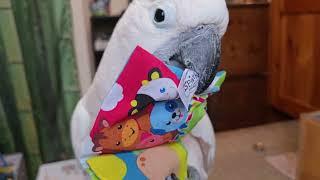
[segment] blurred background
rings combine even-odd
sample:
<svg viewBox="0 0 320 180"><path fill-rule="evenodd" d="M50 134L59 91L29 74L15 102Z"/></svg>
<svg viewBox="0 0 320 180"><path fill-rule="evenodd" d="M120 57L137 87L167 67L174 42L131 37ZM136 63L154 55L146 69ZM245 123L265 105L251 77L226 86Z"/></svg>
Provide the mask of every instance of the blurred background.
<svg viewBox="0 0 320 180"><path fill-rule="evenodd" d="M320 145L315 144L320 141L320 124L311 125L310 129L319 128L309 135L308 124L304 131L299 131L299 124L305 121L296 119L319 120L319 112L301 116L302 113L314 112L320 109L320 27L320 3L315 0L227 0L230 16L230 23L223 40L221 69L228 71L228 77L220 93L210 98L208 104L208 113L217 132L217 154L215 169L210 178L219 180L238 179L252 180L257 179L283 180L294 179L297 174L311 174L314 179L302 177L301 179L310 180L320 179L320 175L315 174L307 164L314 164L316 156L305 157L303 153L312 154L308 151L309 143L305 139L313 139L311 151L315 154L320 153ZM130 2L129 0L5 0L0 0L0 151L8 161L18 164L13 176L23 178L27 176L31 179L35 179L40 165L74 158L70 138L70 121L73 110L78 100L87 90L91 83L104 50L116 24ZM295 154L299 148L299 141L306 150L300 155ZM298 173L295 166L303 161L301 167ZM73 165L70 171L75 170ZM309 162L308 158L314 160Z"/></svg>

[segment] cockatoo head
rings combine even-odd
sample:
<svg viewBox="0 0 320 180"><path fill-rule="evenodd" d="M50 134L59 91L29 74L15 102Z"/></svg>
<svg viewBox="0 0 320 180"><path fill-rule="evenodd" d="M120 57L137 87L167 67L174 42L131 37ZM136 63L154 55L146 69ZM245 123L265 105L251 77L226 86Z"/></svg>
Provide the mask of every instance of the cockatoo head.
<svg viewBox="0 0 320 180"><path fill-rule="evenodd" d="M168 64L190 69L198 73L200 77L200 81L197 93L204 91L212 81L216 67L219 63L220 57L220 40L226 30L229 18L225 0L134 0L123 15L115 29L111 39L103 57L98 71L113 71L115 76L119 73L125 64L133 50L138 45L147 50Z"/></svg>

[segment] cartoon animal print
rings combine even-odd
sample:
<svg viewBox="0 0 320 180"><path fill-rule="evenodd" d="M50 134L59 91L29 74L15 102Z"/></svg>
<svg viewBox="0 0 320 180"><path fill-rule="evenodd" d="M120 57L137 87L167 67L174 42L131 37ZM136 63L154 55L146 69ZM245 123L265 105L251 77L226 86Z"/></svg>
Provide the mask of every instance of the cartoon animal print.
<svg viewBox="0 0 320 180"><path fill-rule="evenodd" d="M106 120L102 120L101 127L98 133L94 134L93 140L94 146L92 150L95 152L108 153L112 153L121 151L125 151L141 149L152 147L173 141L179 132L175 130L162 134L155 134L151 132L152 129L150 119L150 115L153 105L151 105L145 109L145 113L139 114L131 117L127 120L125 120L110 127Z"/></svg>
<svg viewBox="0 0 320 180"><path fill-rule="evenodd" d="M122 150L133 150L146 148L151 147L165 143L171 141L175 136L178 132L173 132L166 134L162 136L150 133L151 126L150 121L150 114L152 105L143 110L147 112L141 115L131 116L131 119L125 120L123 122L115 124L114 126L110 127L107 121L105 120L102 121L101 126L102 126L99 132L95 135L93 139L94 145L93 152L99 152L105 153L116 152Z"/></svg>
<svg viewBox="0 0 320 180"><path fill-rule="evenodd" d="M103 128L94 136L93 140L94 144L93 151L96 152L108 153L121 150L131 150L134 146L139 141L141 134L138 123L135 119L130 119L123 122L118 123L111 127L109 127L108 121L104 120L103 119L102 124Z"/></svg>
<svg viewBox="0 0 320 180"><path fill-rule="evenodd" d="M148 80L144 80L141 82L142 84L141 88L138 91L136 96L134 100L131 101L131 105L133 108L129 111L129 115L132 115L140 111L146 107L149 104L155 101L161 101L171 99L175 99L178 95L177 86L173 80L169 78L163 78L161 72L159 68L154 68L148 72Z"/></svg>
<svg viewBox="0 0 320 180"><path fill-rule="evenodd" d="M123 180L147 180L147 178L139 168L136 162L137 158L137 154L135 152L131 151L129 152L117 153L116 156L123 160L125 162L126 166L126 170L127 170L126 174L124 178L120 178ZM109 178L112 179L116 179L114 178ZM108 162L111 163L112 165L112 162ZM117 169L116 171L118 171Z"/></svg>
<svg viewBox="0 0 320 180"><path fill-rule="evenodd" d="M178 173L180 165L180 160L177 154L174 150L167 146L156 146L158 147L151 148L146 150L140 154L137 158L137 164L139 168L148 179L157 180L163 180L169 175L173 173L176 174Z"/></svg>
<svg viewBox="0 0 320 180"><path fill-rule="evenodd" d="M177 134L176 132L171 132L164 135L155 135L151 133L147 132L143 133L142 133L140 142L139 143L137 146L138 149L154 147L171 141Z"/></svg>
<svg viewBox="0 0 320 180"><path fill-rule="evenodd" d="M187 127L187 124L186 124L188 113L181 100L176 99L178 100L171 100L159 102L155 104L150 115L151 129L152 134L161 135L177 130L180 132L178 133L184 134L181 130Z"/></svg>

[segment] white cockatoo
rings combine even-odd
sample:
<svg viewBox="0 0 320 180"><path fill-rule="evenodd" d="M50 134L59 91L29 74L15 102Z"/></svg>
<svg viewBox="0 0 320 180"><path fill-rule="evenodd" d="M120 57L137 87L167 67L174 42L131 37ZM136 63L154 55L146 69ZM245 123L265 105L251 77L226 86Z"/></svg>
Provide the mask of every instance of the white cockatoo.
<svg viewBox="0 0 320 180"><path fill-rule="evenodd" d="M75 154L77 158L92 154L92 145L89 134L104 98L113 85L136 46L140 46L153 54L168 64L190 69L198 73L200 78L200 81L197 93L201 93L210 85L220 58L220 41L226 30L228 24L229 18L225 0L134 0L122 16L115 28L101 61L91 87L78 103L72 116L71 129L72 143ZM207 114L188 135L184 138L183 143L188 151L188 166L200 176L200 179L207 179L209 170L212 166L215 150L215 137L211 122Z"/></svg>

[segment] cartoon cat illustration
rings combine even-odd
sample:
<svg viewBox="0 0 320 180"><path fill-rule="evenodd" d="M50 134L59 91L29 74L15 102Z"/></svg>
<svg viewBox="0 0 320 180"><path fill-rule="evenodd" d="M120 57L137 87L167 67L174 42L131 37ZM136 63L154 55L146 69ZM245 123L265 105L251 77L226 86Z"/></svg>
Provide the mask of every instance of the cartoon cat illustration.
<svg viewBox="0 0 320 180"><path fill-rule="evenodd" d="M181 133L183 133L181 130L187 127L187 124L186 124L188 113L181 100L177 99L178 100L171 100L159 102L155 104L150 115L151 131L154 134L161 135L177 130Z"/></svg>
<svg viewBox="0 0 320 180"><path fill-rule="evenodd" d="M151 103L157 101L161 101L170 99L174 99L179 96L178 95L177 86L175 82L172 79L168 78L163 78L160 69L156 68L154 68L149 71L148 76L148 80L144 80L141 82L142 86L141 87L138 91L136 96L134 100L131 101L131 105L133 108L129 111L129 115L132 115L140 111L150 104Z"/></svg>

